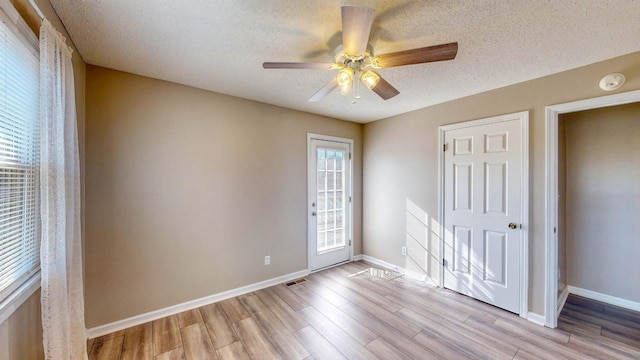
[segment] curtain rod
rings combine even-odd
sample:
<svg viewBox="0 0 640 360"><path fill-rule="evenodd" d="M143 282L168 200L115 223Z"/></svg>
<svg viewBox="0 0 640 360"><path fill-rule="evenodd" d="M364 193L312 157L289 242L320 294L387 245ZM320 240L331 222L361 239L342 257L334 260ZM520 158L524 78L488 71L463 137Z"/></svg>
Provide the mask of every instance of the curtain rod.
<svg viewBox="0 0 640 360"><path fill-rule="evenodd" d="M29 3L36 12L38 16L42 19L46 18L38 6L35 2L34 0L29 0Z"/></svg>

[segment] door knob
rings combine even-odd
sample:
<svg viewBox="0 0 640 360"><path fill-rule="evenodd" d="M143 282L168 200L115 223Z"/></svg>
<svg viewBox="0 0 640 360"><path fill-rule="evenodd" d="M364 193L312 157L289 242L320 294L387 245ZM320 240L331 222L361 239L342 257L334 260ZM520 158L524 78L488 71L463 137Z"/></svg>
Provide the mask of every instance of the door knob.
<svg viewBox="0 0 640 360"><path fill-rule="evenodd" d="M315 211L311 213L312 216L316 216L316 212Z"/></svg>
<svg viewBox="0 0 640 360"><path fill-rule="evenodd" d="M514 223L509 223L508 227L511 229L516 229L517 227L518 226Z"/></svg>

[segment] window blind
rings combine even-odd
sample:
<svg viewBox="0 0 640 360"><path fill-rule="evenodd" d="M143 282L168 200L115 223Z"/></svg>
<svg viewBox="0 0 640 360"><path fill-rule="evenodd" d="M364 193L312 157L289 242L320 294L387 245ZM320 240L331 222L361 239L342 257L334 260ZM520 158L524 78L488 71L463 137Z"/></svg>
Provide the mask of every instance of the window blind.
<svg viewBox="0 0 640 360"><path fill-rule="evenodd" d="M39 161L39 60L37 52L21 36L17 28L2 16L0 20L0 302L16 289L39 269L40 243Z"/></svg>

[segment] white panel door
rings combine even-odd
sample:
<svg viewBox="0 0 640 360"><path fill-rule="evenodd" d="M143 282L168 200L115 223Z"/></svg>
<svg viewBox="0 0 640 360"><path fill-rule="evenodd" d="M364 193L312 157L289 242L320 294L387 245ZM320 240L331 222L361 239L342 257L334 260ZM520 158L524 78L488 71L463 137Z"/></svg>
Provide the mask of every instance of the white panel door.
<svg viewBox="0 0 640 360"><path fill-rule="evenodd" d="M445 243L444 286L451 289L515 313L520 312L520 258L522 242L520 225L522 221L522 163L521 120L513 120L449 130L444 133L445 150L444 159L444 213Z"/></svg>
<svg viewBox="0 0 640 360"><path fill-rule="evenodd" d="M308 243L308 251L309 269L313 271L342 262L350 260L351 232L351 206L350 202L351 176L350 143L309 138L308 187L308 222L309 226Z"/></svg>

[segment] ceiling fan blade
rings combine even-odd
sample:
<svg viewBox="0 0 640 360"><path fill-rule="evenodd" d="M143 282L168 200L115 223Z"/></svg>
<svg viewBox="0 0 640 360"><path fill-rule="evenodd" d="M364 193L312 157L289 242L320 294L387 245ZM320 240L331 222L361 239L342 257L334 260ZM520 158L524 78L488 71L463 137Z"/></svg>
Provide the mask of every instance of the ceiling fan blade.
<svg viewBox="0 0 640 360"><path fill-rule="evenodd" d="M323 99L337 87L337 81L336 77L333 77L331 81L330 81L308 99L308 102L317 102Z"/></svg>
<svg viewBox="0 0 640 360"><path fill-rule="evenodd" d="M373 61L375 67L384 68L399 66L432 62L448 60L452 60L456 57L458 49L458 45L457 41L452 43L444 44L396 52L377 56Z"/></svg>
<svg viewBox="0 0 640 360"><path fill-rule="evenodd" d="M263 69L308 69L329 70L335 65L332 63L316 63L294 62L263 62Z"/></svg>
<svg viewBox="0 0 640 360"><path fill-rule="evenodd" d="M399 91L396 89L389 83L384 79L381 76L376 86L371 89L373 91L378 95L384 100L387 100L399 94Z"/></svg>
<svg viewBox="0 0 640 360"><path fill-rule="evenodd" d="M359 6L341 6L342 16L342 27L343 49L347 55L354 56L361 56L366 52L368 41L373 19L374 8Z"/></svg>

